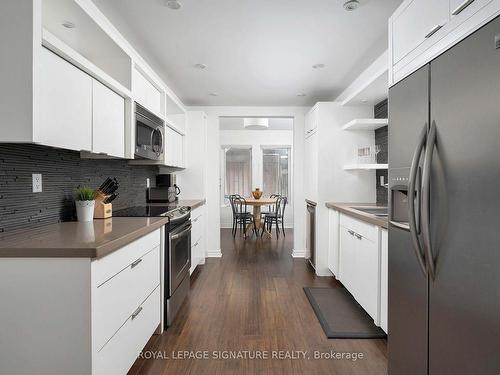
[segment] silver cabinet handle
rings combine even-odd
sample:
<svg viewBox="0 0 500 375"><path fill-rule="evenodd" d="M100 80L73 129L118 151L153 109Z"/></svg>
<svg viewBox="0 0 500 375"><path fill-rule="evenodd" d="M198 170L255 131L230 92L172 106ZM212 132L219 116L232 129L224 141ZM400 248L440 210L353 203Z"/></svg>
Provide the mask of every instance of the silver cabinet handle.
<svg viewBox="0 0 500 375"><path fill-rule="evenodd" d="M460 13L475 1L476 0L466 0L461 4L454 10L453 10L451 14L454 15L454 16L459 14Z"/></svg>
<svg viewBox="0 0 500 375"><path fill-rule="evenodd" d="M425 143L427 136L427 124L426 122L419 136L417 146L414 153L411 164L410 171L408 191L408 224L414 251L421 269L424 275L427 276L427 273L423 254L423 250L418 235L417 224L415 216L415 198L416 180L420 158L425 147ZM417 198L420 204L420 186Z"/></svg>
<svg viewBox="0 0 500 375"><path fill-rule="evenodd" d="M137 266L138 264L142 262L142 258L141 258L139 259L138 259L131 264L131 268L133 268Z"/></svg>
<svg viewBox="0 0 500 375"><path fill-rule="evenodd" d="M195 218L197 219L192 220L192 222L197 222L199 218Z"/></svg>
<svg viewBox="0 0 500 375"><path fill-rule="evenodd" d="M198 246L198 242L197 242L191 247L195 247Z"/></svg>
<svg viewBox="0 0 500 375"><path fill-rule="evenodd" d="M430 232L430 179L432 160L433 153L436 140L436 127L435 122L432 122L427 140L423 170L422 193L422 232L426 254L428 269L430 276L434 281L435 275L435 266L434 262Z"/></svg>
<svg viewBox="0 0 500 375"><path fill-rule="evenodd" d="M425 35L425 37L426 39L431 37L433 35L443 27L444 26L439 24L435 26Z"/></svg>
<svg viewBox="0 0 500 375"><path fill-rule="evenodd" d="M352 236L354 236L355 232L351 230L348 230L348 233Z"/></svg>
<svg viewBox="0 0 500 375"><path fill-rule="evenodd" d="M355 232L355 237L359 240L363 239L362 238L362 236L360 234L356 233Z"/></svg>
<svg viewBox="0 0 500 375"><path fill-rule="evenodd" d="M183 236L191 230L192 226L193 225L188 225L184 230L179 233L170 236L171 240L175 240Z"/></svg>
<svg viewBox="0 0 500 375"><path fill-rule="evenodd" d="M139 307L135 310L131 316L131 318L132 320L136 318L140 313L143 309L141 306Z"/></svg>

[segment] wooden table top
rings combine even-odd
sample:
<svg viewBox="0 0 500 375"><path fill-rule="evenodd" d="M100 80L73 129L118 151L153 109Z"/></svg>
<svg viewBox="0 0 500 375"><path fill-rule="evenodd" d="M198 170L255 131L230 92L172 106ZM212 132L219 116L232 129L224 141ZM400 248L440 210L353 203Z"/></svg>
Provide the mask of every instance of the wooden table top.
<svg viewBox="0 0 500 375"><path fill-rule="evenodd" d="M252 197L248 197L250 198L245 198L247 204L250 205L271 205L276 203L277 198L268 198L262 197L259 199L258 200Z"/></svg>

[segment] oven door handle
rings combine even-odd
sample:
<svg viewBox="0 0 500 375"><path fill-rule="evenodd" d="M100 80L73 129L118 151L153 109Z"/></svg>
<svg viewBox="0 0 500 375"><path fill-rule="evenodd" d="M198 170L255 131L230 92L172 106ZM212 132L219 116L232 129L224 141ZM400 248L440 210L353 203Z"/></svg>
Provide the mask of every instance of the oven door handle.
<svg viewBox="0 0 500 375"><path fill-rule="evenodd" d="M173 240L175 240L179 238L184 236L185 234L191 230L192 226L190 223L184 230L179 233L171 235L170 239Z"/></svg>

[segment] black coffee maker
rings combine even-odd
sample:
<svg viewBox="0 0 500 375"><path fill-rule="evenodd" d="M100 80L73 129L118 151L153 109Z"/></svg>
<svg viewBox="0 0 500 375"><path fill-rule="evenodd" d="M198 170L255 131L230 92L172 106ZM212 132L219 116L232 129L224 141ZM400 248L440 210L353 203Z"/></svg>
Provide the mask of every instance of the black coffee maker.
<svg viewBox="0 0 500 375"><path fill-rule="evenodd" d="M176 185L176 174L158 174L156 177L156 187L148 189L147 199L148 203L167 203L174 202L178 200L178 196L181 192L180 188Z"/></svg>

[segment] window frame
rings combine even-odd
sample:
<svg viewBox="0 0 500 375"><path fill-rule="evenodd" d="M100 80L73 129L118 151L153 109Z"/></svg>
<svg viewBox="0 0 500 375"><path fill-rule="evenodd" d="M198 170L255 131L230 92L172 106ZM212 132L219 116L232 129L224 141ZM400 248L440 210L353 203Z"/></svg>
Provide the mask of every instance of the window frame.
<svg viewBox="0 0 500 375"><path fill-rule="evenodd" d="M288 184L289 188L288 195L287 200L288 198L288 204L291 204L292 199L293 195L293 145L285 145L282 144L278 145L260 145L261 153L261 157L259 163L261 164L260 173L261 171L262 190L264 190L264 150L284 149L288 150Z"/></svg>

